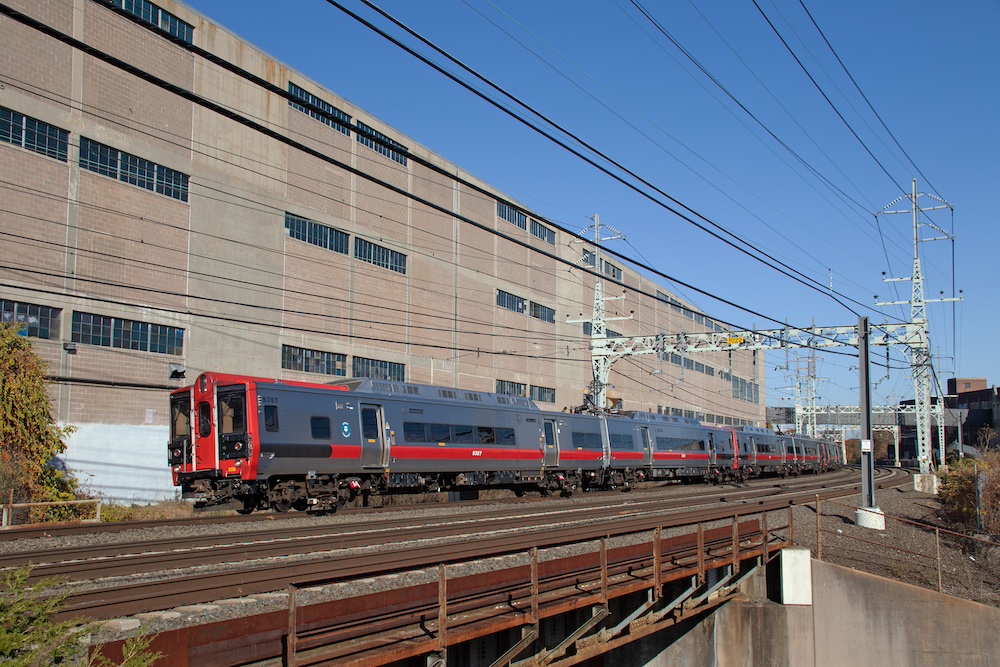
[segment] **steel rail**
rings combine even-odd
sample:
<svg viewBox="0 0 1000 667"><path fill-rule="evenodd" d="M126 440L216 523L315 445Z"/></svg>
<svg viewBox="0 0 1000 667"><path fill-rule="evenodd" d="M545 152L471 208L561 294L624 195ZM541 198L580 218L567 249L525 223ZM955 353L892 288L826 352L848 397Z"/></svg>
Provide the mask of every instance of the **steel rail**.
<svg viewBox="0 0 1000 667"><path fill-rule="evenodd" d="M222 598L245 596L284 589L290 584L307 585L311 582L333 583L359 578L418 569L442 563L460 563L503 555L521 553L531 548L548 549L661 528L730 519L736 516L752 515L812 502L817 494L813 491L803 491L783 497L760 499L757 504L731 505L665 515L631 517L616 513L612 521L574 526L572 531L555 533L547 526L520 529L500 536L480 535L453 538L444 551L440 544L409 544L381 551L371 550L358 554L332 554L318 559L249 564L235 571L200 573L182 572L174 579L141 582L72 594L60 617L84 615L100 618L166 609L180 605L198 603ZM856 494L859 484L843 488L826 489L819 494L823 499ZM881 482L881 486L889 485L895 476Z"/></svg>
<svg viewBox="0 0 1000 667"><path fill-rule="evenodd" d="M76 580L139 574L171 567L175 561L196 556L199 565L225 564L239 561L297 555L305 549L315 552L385 544L432 537L447 537L477 523L487 523L490 530L506 530L531 526L538 521L557 523L600 520L624 511L664 512L691 506L688 498L662 498L623 499L608 506L606 498L599 499L601 506L568 507L562 503L535 507L512 516L509 508L467 514L450 519L434 516L390 518L362 525L356 523L332 526L307 525L280 529L280 534L255 532L95 546L74 547L0 555L0 569L32 565L31 581L54 577ZM756 500L762 496L788 494L789 488L766 488L733 490L712 495L698 494L694 496L705 503ZM830 487L833 479L823 477L824 487ZM818 480L814 478L801 486L812 487Z"/></svg>
<svg viewBox="0 0 1000 667"><path fill-rule="evenodd" d="M142 563L158 568L170 552L179 555L186 551L199 551L199 561L206 564L230 562L237 559L290 555L301 551L301 539L308 538L313 549L344 548L369 543L376 531L395 531L394 538L399 538L399 529L420 529L415 523L425 526L435 523L435 516L407 517L376 518L363 524L355 523L335 525L309 523L307 518L303 525L281 527L279 537L261 530L181 538L162 538L97 545L32 549L0 555L0 569L32 565L36 572L33 578L59 576L73 579L105 569L115 574L132 574L144 571ZM677 506L689 506L688 499L731 502L743 496L756 497L766 493L779 494L797 486L813 487L817 478L810 477L793 483L771 484L767 488L727 489L710 494L703 492L674 495L663 498L649 498L651 493L630 495L608 506L609 497L598 497L581 507L577 498L571 508L554 499L522 512L521 516L538 515L548 517L560 513L600 512L594 505L613 507L629 505L631 509L644 502L662 505L650 511L670 510ZM485 521L510 515L510 507L464 514L459 521ZM827 487L846 475L822 477Z"/></svg>

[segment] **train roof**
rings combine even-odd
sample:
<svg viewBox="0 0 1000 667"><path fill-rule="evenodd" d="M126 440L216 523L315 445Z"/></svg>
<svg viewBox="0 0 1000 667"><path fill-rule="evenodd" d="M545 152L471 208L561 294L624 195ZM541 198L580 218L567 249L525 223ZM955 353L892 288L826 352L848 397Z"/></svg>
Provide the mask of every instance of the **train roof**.
<svg viewBox="0 0 1000 667"><path fill-rule="evenodd" d="M446 400L467 405L516 407L525 409L541 411L529 398L494 393L411 383L377 380L370 378L353 378L329 383L332 388L343 388L350 392L356 392L387 396L419 397L428 400Z"/></svg>
<svg viewBox="0 0 1000 667"><path fill-rule="evenodd" d="M702 426L701 422L697 419L685 417L680 417L640 411L625 411L620 415L630 418L647 421L654 422L660 421L668 423L681 424L691 426Z"/></svg>

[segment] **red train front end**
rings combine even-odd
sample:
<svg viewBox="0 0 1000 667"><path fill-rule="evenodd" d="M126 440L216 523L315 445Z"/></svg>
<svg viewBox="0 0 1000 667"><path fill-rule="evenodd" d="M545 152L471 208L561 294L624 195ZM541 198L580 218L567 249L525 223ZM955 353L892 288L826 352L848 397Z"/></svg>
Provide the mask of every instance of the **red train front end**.
<svg viewBox="0 0 1000 667"><path fill-rule="evenodd" d="M257 422L248 416L255 413L255 384L246 377L206 373L199 376L195 384L172 392L170 400L171 419L168 459L175 485L181 487L183 496L195 498L207 504L216 504L241 494L245 487L255 484L257 468Z"/></svg>

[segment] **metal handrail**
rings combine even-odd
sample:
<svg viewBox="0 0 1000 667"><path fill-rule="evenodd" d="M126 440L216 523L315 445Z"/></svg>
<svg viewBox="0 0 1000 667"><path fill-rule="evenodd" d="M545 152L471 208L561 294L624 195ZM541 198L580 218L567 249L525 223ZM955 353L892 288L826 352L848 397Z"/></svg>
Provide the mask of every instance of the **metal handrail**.
<svg viewBox="0 0 1000 667"><path fill-rule="evenodd" d="M101 523L101 508L103 503L103 499L82 499L80 500L40 502L18 503L10 502L2 507L2 512L0 512L0 529L7 529L13 527L14 510L27 508L60 506L69 505L96 504L96 516L91 519L82 519L81 521L85 523Z"/></svg>

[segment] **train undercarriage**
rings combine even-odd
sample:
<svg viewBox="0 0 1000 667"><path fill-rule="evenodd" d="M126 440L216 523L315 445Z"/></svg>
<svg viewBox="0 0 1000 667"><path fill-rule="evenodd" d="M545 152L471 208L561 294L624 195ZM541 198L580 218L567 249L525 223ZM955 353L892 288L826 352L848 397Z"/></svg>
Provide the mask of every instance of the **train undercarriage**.
<svg viewBox="0 0 1000 667"><path fill-rule="evenodd" d="M240 479L201 477L182 481L183 497L194 500L196 509L231 507L244 514L269 508L282 513L291 510L320 514L335 513L339 507L359 503L367 506L369 498L379 495L433 493L468 490L507 489L519 496L532 492L548 495L570 495L584 485L579 472L558 471L535 473L521 473L510 471L491 472L437 473L430 474L410 473L374 473L351 475L321 474L274 477L259 481L245 481Z"/></svg>

